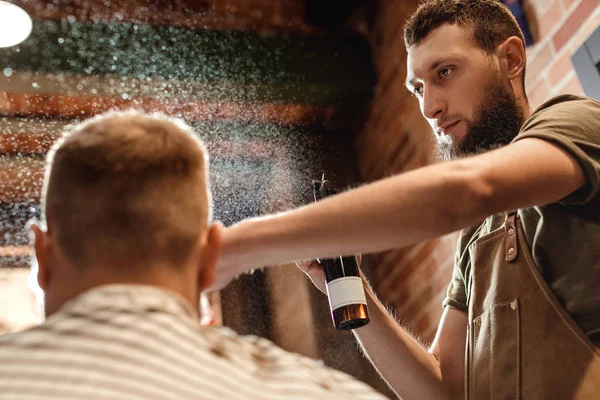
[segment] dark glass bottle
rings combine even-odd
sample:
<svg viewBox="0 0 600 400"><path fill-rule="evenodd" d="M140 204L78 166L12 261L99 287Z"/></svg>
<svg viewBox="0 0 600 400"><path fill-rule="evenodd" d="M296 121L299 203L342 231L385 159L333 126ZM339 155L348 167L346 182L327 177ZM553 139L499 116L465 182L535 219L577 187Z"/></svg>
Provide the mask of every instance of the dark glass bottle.
<svg viewBox="0 0 600 400"><path fill-rule="evenodd" d="M332 259L323 259L319 261L323 265L325 273L327 286L327 291L333 323L336 329L345 330L355 329L364 326L369 322L369 318L364 289L356 257L352 256L344 257L340 256ZM319 181L313 181L314 199L318 201L328 196L336 193L330 182L325 180L324 177Z"/></svg>

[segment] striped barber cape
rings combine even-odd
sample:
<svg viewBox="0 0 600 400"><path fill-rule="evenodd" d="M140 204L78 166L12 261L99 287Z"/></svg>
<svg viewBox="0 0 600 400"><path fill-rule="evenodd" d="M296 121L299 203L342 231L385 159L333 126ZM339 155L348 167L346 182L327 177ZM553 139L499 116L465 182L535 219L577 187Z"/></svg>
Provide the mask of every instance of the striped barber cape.
<svg viewBox="0 0 600 400"><path fill-rule="evenodd" d="M251 336L238 336L220 329L200 325L198 314L187 301L175 293L154 287L138 285L106 285L90 290L71 300L42 324L26 331L0 336L0 399L20 400L67 399L137 399L141 400L176 399L241 399L384 399L383 395L361 382L341 372L325 367L319 362L284 351L267 340Z"/></svg>

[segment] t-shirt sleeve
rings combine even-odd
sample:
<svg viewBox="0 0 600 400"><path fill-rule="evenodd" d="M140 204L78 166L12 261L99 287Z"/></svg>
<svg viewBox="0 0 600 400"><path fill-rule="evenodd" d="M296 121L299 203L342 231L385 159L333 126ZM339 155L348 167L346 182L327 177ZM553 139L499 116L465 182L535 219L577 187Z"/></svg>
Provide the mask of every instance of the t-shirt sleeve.
<svg viewBox="0 0 600 400"><path fill-rule="evenodd" d="M585 185L559 202L568 205L586 204L600 197L600 102L593 99L578 96L567 95L557 97L546 103L536 110L523 126L515 141L521 140L525 138L536 138L548 141L564 150L578 162L587 180Z"/></svg>
<svg viewBox="0 0 600 400"><path fill-rule="evenodd" d="M468 311L466 290L465 285L465 280L463 274L456 261L455 261L453 270L453 274L450 282L448 286L446 296L443 302L443 306L445 307L449 306L465 312Z"/></svg>
<svg viewBox="0 0 600 400"><path fill-rule="evenodd" d="M443 308L449 306L465 312L468 312L467 300L466 285L465 272L462 265L463 260L461 256L462 252L461 249L466 238L465 232L462 231L457 244L457 250L455 254L454 264L452 277L447 290L446 296L443 302Z"/></svg>

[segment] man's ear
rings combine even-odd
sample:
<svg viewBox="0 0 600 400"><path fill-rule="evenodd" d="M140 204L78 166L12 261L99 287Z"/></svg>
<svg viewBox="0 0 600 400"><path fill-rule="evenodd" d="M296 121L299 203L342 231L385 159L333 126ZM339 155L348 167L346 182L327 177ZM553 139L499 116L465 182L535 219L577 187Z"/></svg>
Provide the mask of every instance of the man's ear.
<svg viewBox="0 0 600 400"><path fill-rule="evenodd" d="M51 278L51 272L49 268L49 261L51 256L50 241L47 233L38 224L34 223L29 226L34 235L34 246L35 256L37 260L38 268L37 280L40 288L45 291Z"/></svg>
<svg viewBox="0 0 600 400"><path fill-rule="evenodd" d="M515 36L512 36L502 43L498 48L498 54L501 64L501 70L509 80L521 79L525 70L526 64L526 53L523 41L519 38Z"/></svg>
<svg viewBox="0 0 600 400"><path fill-rule="evenodd" d="M202 235L201 240L200 249L199 282L199 287L201 292L213 285L216 279L218 259L220 255L222 243L221 224L216 223L209 226Z"/></svg>

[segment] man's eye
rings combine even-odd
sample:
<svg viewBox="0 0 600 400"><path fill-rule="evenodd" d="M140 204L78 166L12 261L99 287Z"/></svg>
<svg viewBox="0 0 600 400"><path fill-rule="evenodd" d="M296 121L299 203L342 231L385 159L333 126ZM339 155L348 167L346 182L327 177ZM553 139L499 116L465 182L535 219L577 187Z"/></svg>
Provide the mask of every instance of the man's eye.
<svg viewBox="0 0 600 400"><path fill-rule="evenodd" d="M417 96L421 96L423 93L423 87L421 86L417 87L416 86L413 90L413 93Z"/></svg>
<svg viewBox="0 0 600 400"><path fill-rule="evenodd" d="M445 78L449 77L451 73L454 70L451 68L444 68L439 71L439 73L440 77Z"/></svg>

